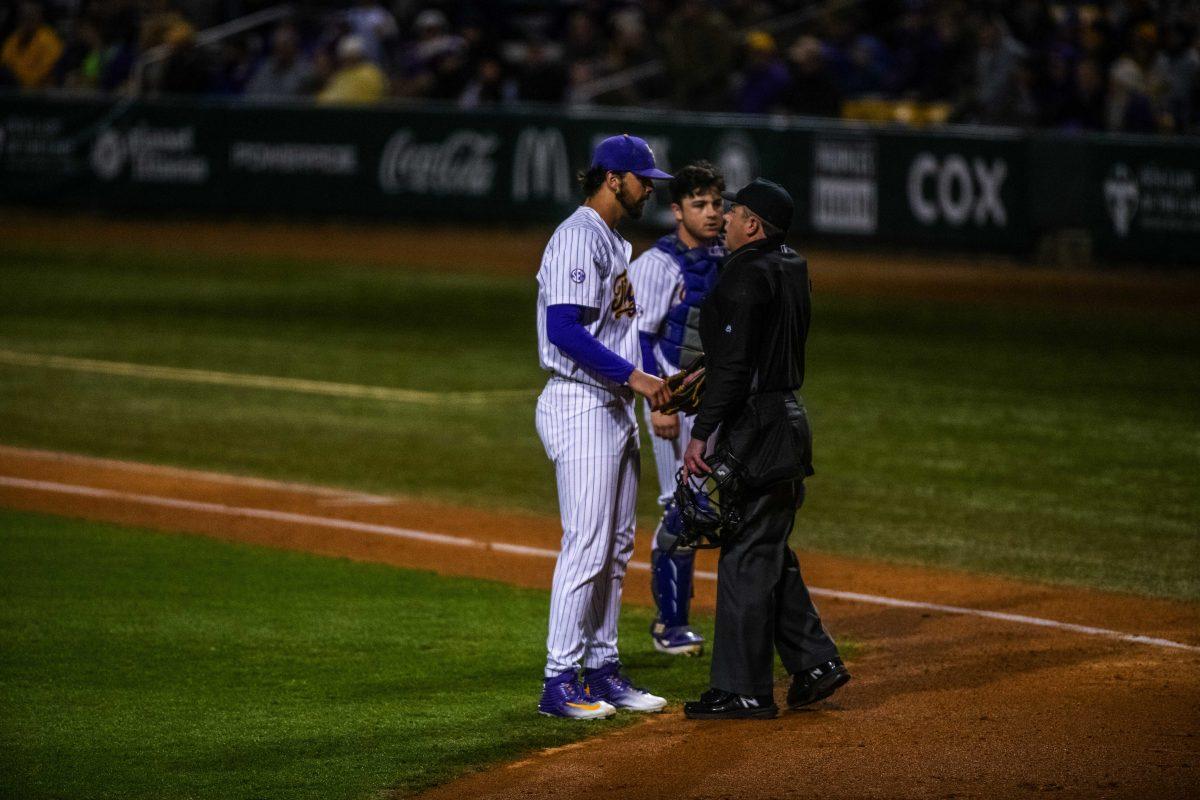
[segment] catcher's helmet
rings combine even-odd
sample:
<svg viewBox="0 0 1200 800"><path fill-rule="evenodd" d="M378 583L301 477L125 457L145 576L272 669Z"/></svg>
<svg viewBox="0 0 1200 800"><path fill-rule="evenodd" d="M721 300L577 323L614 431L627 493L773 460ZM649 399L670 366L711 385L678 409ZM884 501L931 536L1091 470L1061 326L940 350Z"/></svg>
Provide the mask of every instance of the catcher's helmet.
<svg viewBox="0 0 1200 800"><path fill-rule="evenodd" d="M721 547L733 534L741 522L740 494L741 488L736 462L732 458L720 459L711 455L706 461L713 470L707 474L685 476L682 468L678 471L674 501L679 510L683 530L675 545L700 549Z"/></svg>

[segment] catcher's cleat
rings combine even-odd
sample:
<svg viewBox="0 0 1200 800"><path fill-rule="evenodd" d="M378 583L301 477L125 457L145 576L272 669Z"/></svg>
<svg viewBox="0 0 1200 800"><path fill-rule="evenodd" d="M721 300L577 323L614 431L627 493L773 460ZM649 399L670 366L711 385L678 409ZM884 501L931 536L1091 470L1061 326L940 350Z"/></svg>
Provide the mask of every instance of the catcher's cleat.
<svg viewBox="0 0 1200 800"><path fill-rule="evenodd" d="M829 697L851 679L851 675L839 657L832 660L795 674L787 695L787 705L789 709L797 709L820 701Z"/></svg>
<svg viewBox="0 0 1200 800"><path fill-rule="evenodd" d="M619 662L613 662L594 670L585 670L583 674L584 691L597 700L605 702L619 709L647 712L659 712L666 706L666 700L637 687L621 674Z"/></svg>
<svg viewBox="0 0 1200 800"><path fill-rule="evenodd" d="M716 689L710 689L701 695L700 700L685 703L684 712L686 717L692 719L772 719L778 715L778 708L771 695L759 696L743 695Z"/></svg>
<svg viewBox="0 0 1200 800"><path fill-rule="evenodd" d="M617 709L611 704L589 696L579 681L575 671L569 671L544 680L543 692L538 707L538 712L546 716L579 719L602 719L614 715Z"/></svg>
<svg viewBox="0 0 1200 800"><path fill-rule="evenodd" d="M651 626L650 631L654 647L658 652L673 655L697 656L703 653L704 639L702 635L693 630L689 625L667 627L662 621L656 620Z"/></svg>

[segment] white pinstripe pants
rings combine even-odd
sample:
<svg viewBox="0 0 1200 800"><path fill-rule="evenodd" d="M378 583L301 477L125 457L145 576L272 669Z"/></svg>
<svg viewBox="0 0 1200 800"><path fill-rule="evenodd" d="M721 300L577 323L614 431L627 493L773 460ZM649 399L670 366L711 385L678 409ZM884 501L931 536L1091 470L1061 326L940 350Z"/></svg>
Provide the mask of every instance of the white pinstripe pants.
<svg viewBox="0 0 1200 800"><path fill-rule="evenodd" d="M659 437L653 433L649 404L642 400L643 416L650 436L660 490L658 501L659 505L664 508L674 495L676 487L676 476L682 465L683 453L691 437L691 431L695 415L676 414L679 421L679 433L674 439L666 439Z"/></svg>
<svg viewBox="0 0 1200 800"><path fill-rule="evenodd" d="M595 668L618 659L617 632L623 582L633 548L639 468L638 431L632 398L619 396L601 388L553 377L538 399L536 417L537 429L548 456L555 465L563 535L551 591L545 675L549 677L578 667Z"/></svg>

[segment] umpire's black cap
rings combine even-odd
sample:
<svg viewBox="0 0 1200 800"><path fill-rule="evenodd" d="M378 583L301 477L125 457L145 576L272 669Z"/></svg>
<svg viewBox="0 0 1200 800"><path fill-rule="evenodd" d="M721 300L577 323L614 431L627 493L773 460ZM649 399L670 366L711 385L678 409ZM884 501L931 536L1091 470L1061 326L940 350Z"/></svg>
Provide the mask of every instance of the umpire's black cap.
<svg viewBox="0 0 1200 800"><path fill-rule="evenodd" d="M792 197L781 185L759 177L735 193L726 191L721 194L724 199L735 205L742 205L759 217L786 233L789 229L793 218L794 206Z"/></svg>

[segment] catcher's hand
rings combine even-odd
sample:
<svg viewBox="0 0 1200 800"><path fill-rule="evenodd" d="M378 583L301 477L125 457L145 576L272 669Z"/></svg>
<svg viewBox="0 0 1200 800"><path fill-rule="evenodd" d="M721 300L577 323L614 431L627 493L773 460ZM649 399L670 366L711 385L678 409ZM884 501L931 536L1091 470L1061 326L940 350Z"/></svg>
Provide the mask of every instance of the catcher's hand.
<svg viewBox="0 0 1200 800"><path fill-rule="evenodd" d="M666 383L671 395L667 401L655 409L661 413L668 414L684 413L693 414L698 411L705 383L705 368L701 359L689 369L682 371L668 377Z"/></svg>

